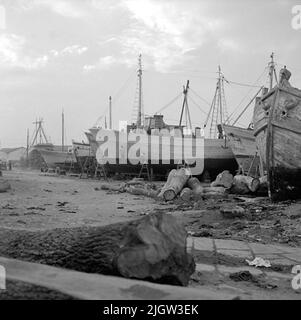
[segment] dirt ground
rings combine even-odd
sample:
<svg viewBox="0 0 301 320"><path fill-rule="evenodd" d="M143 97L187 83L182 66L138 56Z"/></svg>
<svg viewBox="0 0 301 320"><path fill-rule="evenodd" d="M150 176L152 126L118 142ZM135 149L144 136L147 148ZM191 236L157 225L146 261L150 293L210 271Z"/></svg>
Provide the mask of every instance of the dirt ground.
<svg viewBox="0 0 301 320"><path fill-rule="evenodd" d="M61 176L49 176L37 171L20 171L14 170L5 172L2 176L10 182L12 189L8 192L0 194L0 206L1 228L17 230L39 230L59 228L98 226L132 220L154 211L166 212L171 213L182 220L190 234L196 237L209 237L221 239L233 239L266 244L283 244L299 248L301 244L301 201L289 201L273 204L266 198L259 198L241 197L230 195L225 198L211 198L185 203L179 200L170 203L166 203L147 197L109 191L98 190L103 181ZM272 285L264 287L258 282L235 282L228 278L218 278L211 273L203 273L197 272L192 277L191 286L195 287L200 286L223 286L231 290L238 290L248 296L248 292L253 292L255 297L261 299L273 298L278 299L301 299L300 294L296 295L291 289L287 281L278 281L276 287ZM220 211L224 206L229 207L240 206L244 211L243 217L230 219L223 216ZM214 264L215 258L210 253L195 253L195 259L197 263L203 263ZM221 257L223 264L227 266L237 266L242 264L241 260L230 257ZM119 185L121 181L114 181L109 183ZM287 272L287 270L277 270L281 272ZM158 187L163 183L157 182Z"/></svg>

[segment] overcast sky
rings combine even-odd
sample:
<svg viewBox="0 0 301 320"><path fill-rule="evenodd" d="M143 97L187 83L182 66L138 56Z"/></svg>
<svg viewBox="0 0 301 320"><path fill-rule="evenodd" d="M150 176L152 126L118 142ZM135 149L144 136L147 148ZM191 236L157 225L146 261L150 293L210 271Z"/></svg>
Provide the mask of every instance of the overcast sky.
<svg viewBox="0 0 301 320"><path fill-rule="evenodd" d="M33 121L41 116L44 120L46 132L53 143L59 144L61 140L61 110L65 111L66 137L68 144L73 139L80 140L84 138L83 131L94 125L107 108L109 94L113 99L113 125L118 128L118 120L131 120L135 97L137 60L140 52L143 60L143 97L145 114L153 114L180 93L188 78L192 89L191 99L207 113L209 107L198 95L211 103L215 89L217 68L220 63L224 76L230 81L249 84L254 84L264 70L269 60L270 53L274 51L278 70L284 63L292 72L292 85L301 88L301 31L291 28L292 8L297 3L293 0L252 0L248 1L230 0L197 1L189 0L15 0L0 0L0 28L0 135L1 147L26 145L26 129L33 133ZM250 99L257 89L230 84L224 84L229 114L238 107L237 114L248 102L248 97L240 104L246 93ZM167 122L178 122L182 100L178 100L163 112ZM204 124L205 116L191 101L190 106L194 125ZM251 122L251 109L239 123L245 125ZM267 71L257 84L264 84L267 79Z"/></svg>

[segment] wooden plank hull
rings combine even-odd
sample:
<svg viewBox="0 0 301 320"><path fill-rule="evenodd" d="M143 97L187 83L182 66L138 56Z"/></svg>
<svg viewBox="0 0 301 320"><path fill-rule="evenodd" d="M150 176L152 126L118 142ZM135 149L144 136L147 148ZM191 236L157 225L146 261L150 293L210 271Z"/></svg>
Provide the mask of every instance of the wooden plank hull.
<svg viewBox="0 0 301 320"><path fill-rule="evenodd" d="M254 133L260 154L262 158L264 167L268 175L268 179L270 195L273 199L294 198L301 198L301 90L291 87L288 81L284 80L281 84L277 86L256 103L254 111Z"/></svg>
<svg viewBox="0 0 301 320"><path fill-rule="evenodd" d="M258 175L258 168L260 164L260 160L257 154L256 141L255 142L254 130L250 129L227 125L224 125L223 128L227 137L230 146L232 150L238 164L241 170L245 173L249 173L249 175L254 177Z"/></svg>

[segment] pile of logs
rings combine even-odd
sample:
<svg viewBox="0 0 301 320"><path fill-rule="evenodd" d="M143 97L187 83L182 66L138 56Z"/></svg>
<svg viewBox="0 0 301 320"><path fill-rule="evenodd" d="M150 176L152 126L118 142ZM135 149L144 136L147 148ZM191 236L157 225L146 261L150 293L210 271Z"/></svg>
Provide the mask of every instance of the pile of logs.
<svg viewBox="0 0 301 320"><path fill-rule="evenodd" d="M190 171L185 168L171 170L165 183L161 190L157 190L155 185L143 182L143 179L135 179L117 186L116 185L104 184L101 187L102 190L108 190L116 192L127 192L136 195L141 195L157 199L161 199L167 201L171 201L178 197L187 202L193 199L197 199L203 196L208 197L225 196L230 193L243 195L246 194L253 194L266 186L266 179L262 178L258 179L250 176L238 175L233 176L230 172L226 170L220 173L210 185L202 185L200 181L195 177L191 177Z"/></svg>

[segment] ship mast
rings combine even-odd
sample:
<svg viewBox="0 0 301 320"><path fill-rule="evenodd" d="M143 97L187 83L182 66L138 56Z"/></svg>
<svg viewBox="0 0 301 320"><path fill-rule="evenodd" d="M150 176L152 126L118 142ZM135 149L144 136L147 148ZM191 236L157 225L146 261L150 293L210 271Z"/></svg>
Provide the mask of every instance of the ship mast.
<svg viewBox="0 0 301 320"><path fill-rule="evenodd" d="M109 96L109 129L112 129L112 98L113 97Z"/></svg>
<svg viewBox="0 0 301 320"><path fill-rule="evenodd" d="M64 134L64 110L62 110L62 151L64 151L64 139L65 141Z"/></svg>
<svg viewBox="0 0 301 320"><path fill-rule="evenodd" d="M138 59L139 64L138 75L138 107L137 122L137 126L138 128L141 127L142 122L141 117L142 119L142 72L141 53L139 56L139 61Z"/></svg>
<svg viewBox="0 0 301 320"><path fill-rule="evenodd" d="M206 127L209 120L210 120L210 138L217 138L217 132L219 138L222 138L222 128L223 124L228 117L227 112L225 95L224 90L224 83L225 79L220 66L218 66L218 75L215 93L214 96L204 127Z"/></svg>
<svg viewBox="0 0 301 320"><path fill-rule="evenodd" d="M136 91L134 104L132 116L132 122L136 127L137 128L141 128L143 125L144 120L143 113L143 104L142 83L142 57L140 53L138 60L137 81Z"/></svg>
<svg viewBox="0 0 301 320"><path fill-rule="evenodd" d="M275 77L276 82L278 85L278 83L275 67L274 57L274 53L272 51L271 57L270 55L271 60L268 65L269 69L269 90L271 91L273 87L273 78Z"/></svg>
<svg viewBox="0 0 301 320"><path fill-rule="evenodd" d="M40 119L35 121L33 124L35 124L36 127L33 139L31 145L38 144L38 143L42 144L43 137L45 139L45 143L48 144L48 141L42 125L43 124L43 120L41 117ZM38 140L39 137L39 142Z"/></svg>
<svg viewBox="0 0 301 320"><path fill-rule="evenodd" d="M181 127L182 123L183 115L185 110L186 126L187 128L187 124L189 124L189 128L192 132L192 126L190 114L188 104L188 94L189 84L189 80L187 80L186 86L183 86L183 90L184 98L182 106L180 119L179 123L179 127Z"/></svg>

